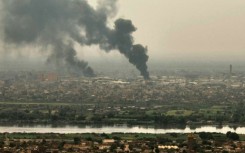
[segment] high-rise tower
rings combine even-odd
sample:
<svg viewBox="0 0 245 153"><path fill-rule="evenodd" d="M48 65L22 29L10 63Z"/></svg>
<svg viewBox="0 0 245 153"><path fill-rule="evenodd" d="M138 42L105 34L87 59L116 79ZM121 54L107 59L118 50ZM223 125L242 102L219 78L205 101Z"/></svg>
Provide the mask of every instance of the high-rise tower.
<svg viewBox="0 0 245 153"><path fill-rule="evenodd" d="M230 75L232 75L232 65L230 63Z"/></svg>

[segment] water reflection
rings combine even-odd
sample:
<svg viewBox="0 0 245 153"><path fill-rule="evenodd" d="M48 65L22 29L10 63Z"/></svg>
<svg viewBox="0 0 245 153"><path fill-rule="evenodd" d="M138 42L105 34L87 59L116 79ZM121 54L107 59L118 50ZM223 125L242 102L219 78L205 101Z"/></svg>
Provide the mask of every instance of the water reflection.
<svg viewBox="0 0 245 153"><path fill-rule="evenodd" d="M77 126L59 125L35 125L31 124L33 125L20 125L4 126L0 126L0 131L1 133L6 132L12 133L16 132L21 133L25 132L28 133L78 133L150 133L154 134L173 133L182 133L203 132L210 132L225 133L229 131L234 132L236 132L240 134L245 134L245 127L229 126L221 126L223 127L217 126L175 126L177 127L169 126L141 126L113 125L81 125Z"/></svg>

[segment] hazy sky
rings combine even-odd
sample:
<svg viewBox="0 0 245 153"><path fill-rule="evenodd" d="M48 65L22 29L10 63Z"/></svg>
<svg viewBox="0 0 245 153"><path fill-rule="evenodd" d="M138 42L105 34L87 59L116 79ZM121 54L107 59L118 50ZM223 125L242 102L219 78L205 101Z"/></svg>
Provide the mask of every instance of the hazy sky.
<svg viewBox="0 0 245 153"><path fill-rule="evenodd" d="M118 0L118 13L111 21L111 26L116 18L120 17L128 19L131 19L138 30L134 34L136 43L140 43L146 46L148 46L149 62L160 60L163 61L185 61L189 60L210 62L215 61L245 61L245 1L243 0ZM127 60L117 52L112 52L108 54L102 51L99 51L98 47L85 47L81 49L78 44L77 47L79 52L78 55L88 61L100 59L110 62L112 56L113 57L122 61L123 62ZM96 7L96 0L87 0ZM28 56L35 56L36 53L28 54Z"/></svg>
<svg viewBox="0 0 245 153"><path fill-rule="evenodd" d="M131 19L139 30L134 34L136 42L144 44L148 46L150 58L149 61L158 60L187 60L220 61L244 60L245 54L245 0L239 0L179 0L119 0L118 8L119 8L117 17L121 17ZM96 3L92 0L91 3Z"/></svg>

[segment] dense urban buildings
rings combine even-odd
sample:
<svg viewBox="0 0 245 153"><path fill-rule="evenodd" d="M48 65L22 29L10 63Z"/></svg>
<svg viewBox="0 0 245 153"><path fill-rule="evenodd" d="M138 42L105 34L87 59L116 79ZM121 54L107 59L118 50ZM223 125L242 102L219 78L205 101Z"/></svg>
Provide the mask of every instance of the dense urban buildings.
<svg viewBox="0 0 245 153"><path fill-rule="evenodd" d="M104 134L106 133L98 134L90 133L84 134L57 134L53 133L49 134L37 134L33 133L27 134L23 134L18 133L8 134L9 133L0 134L0 151L6 153L78 153L102 153L106 152L125 153L123 152L130 153L228 153L243 153L245 150L245 146L244 135L240 135L241 139L237 133L227 132L227 134L207 133L201 132L203 133L198 133L180 134L176 133L162 134L148 134L120 133Z"/></svg>
<svg viewBox="0 0 245 153"><path fill-rule="evenodd" d="M77 76L64 76L48 72L0 72L0 122L21 122L52 123L56 122L81 124L82 123L114 123L125 124L182 124L182 125L195 123L204 124L213 124L244 123L245 117L243 112L245 95L243 91L245 87L244 82L245 77L241 74L237 75L224 74L220 75L204 76L193 75L167 76L152 76L150 80L145 80L141 77L133 79L116 79L108 77L97 77L89 78Z"/></svg>

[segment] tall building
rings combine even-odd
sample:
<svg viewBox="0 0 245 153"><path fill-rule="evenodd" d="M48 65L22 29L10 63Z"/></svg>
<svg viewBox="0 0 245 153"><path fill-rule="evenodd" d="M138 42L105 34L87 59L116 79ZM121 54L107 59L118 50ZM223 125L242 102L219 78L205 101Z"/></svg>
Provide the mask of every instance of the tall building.
<svg viewBox="0 0 245 153"><path fill-rule="evenodd" d="M230 75L232 75L232 65L230 63Z"/></svg>

